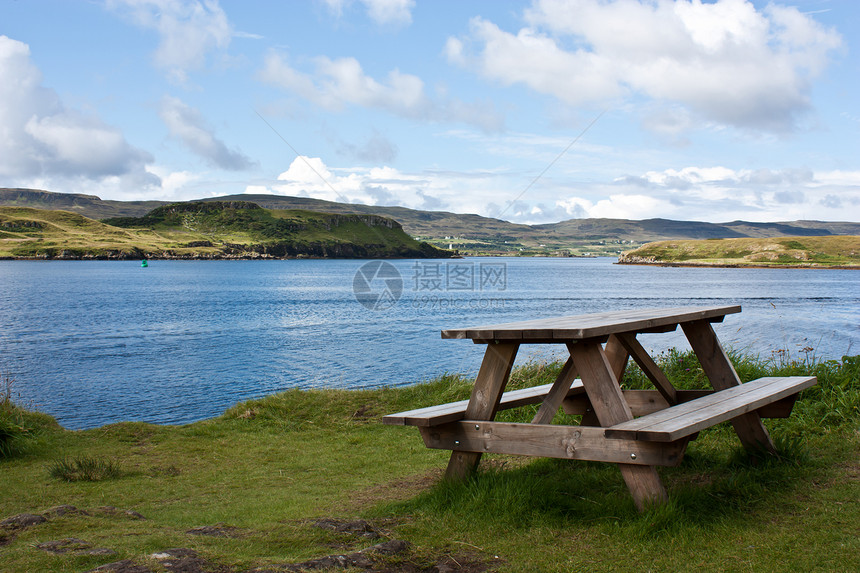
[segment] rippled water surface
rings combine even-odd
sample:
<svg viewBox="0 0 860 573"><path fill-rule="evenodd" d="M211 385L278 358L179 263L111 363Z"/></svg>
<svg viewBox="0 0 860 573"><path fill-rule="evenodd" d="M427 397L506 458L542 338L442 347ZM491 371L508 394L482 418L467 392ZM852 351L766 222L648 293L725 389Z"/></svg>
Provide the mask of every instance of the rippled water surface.
<svg viewBox="0 0 860 573"><path fill-rule="evenodd" d="M184 423L217 415L236 402L290 388L362 388L413 383L448 371L475 374L484 347L461 340L440 340L440 329L543 317L632 308L740 304L744 309L715 327L725 345L766 357L782 349L802 359L810 347L820 359L860 353L860 272L843 270L773 269L687 269L613 265L613 259L474 258L457 261L391 261L403 281L399 300L388 309L370 310L355 297L356 273L367 261L152 261L147 269L134 262L54 262L0 261L0 371L14 378L13 394L17 400L52 414L68 429L88 428L119 421L139 420L160 423ZM681 335L642 335L643 345L655 350L686 345ZM551 350L526 346L518 360L528 360L531 347L542 360ZM368 284L373 293L394 282L378 281Z"/></svg>

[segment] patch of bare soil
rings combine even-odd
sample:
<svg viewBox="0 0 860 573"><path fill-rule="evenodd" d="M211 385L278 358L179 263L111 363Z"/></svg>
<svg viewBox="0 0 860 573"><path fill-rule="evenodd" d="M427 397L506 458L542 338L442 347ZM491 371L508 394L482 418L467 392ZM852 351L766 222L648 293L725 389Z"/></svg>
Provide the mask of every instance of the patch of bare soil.
<svg viewBox="0 0 860 573"><path fill-rule="evenodd" d="M453 554L445 553L435 556L417 552L407 541L393 538L383 527L364 520L345 520L326 518L313 522L314 526L337 533L343 538L338 547L347 548L373 543L362 549L328 555L296 563L280 563L250 570L241 570L216 563L187 548L172 548L154 553L144 563L129 559L119 560L91 569L87 573L107 572L114 573L152 573L165 570L172 573L270 573L357 570L373 573L484 573L492 570L495 564L476 554ZM106 516L137 520L146 518L139 513L110 506L86 510L63 504L50 509L41 514L21 514L0 520L0 546L11 544L19 532L65 516ZM86 540L69 537L37 543L34 548L60 556L69 555L109 556L117 553L111 548L96 548ZM222 537L238 537L249 534L235 527L221 523L189 529L186 534ZM407 481L402 487L420 488L437 478L427 475Z"/></svg>
<svg viewBox="0 0 860 573"><path fill-rule="evenodd" d="M162 567L171 572L178 573L231 573L234 571L227 567L217 565L201 557L193 550L185 548L172 548L151 555L151 557L160 563Z"/></svg>
<svg viewBox="0 0 860 573"><path fill-rule="evenodd" d="M113 555L117 552L108 548L93 548L89 542L76 538L63 538L63 539L48 541L35 545L36 548L54 554L67 554L101 556Z"/></svg>
<svg viewBox="0 0 860 573"><path fill-rule="evenodd" d="M382 501L397 501L409 499L431 488L441 480L443 473L443 469L435 469L425 473L409 476L365 489L357 491L350 497L350 507L361 508L376 504Z"/></svg>
<svg viewBox="0 0 860 573"><path fill-rule="evenodd" d="M6 532L0 531L0 547L10 544L15 538L13 534Z"/></svg>
<svg viewBox="0 0 860 573"><path fill-rule="evenodd" d="M24 529L47 522L47 520L43 515L29 514L20 514L3 519L0 523L0 529L11 530L19 530Z"/></svg>
<svg viewBox="0 0 860 573"><path fill-rule="evenodd" d="M237 538L242 536L242 532L237 527L226 525L221 522L211 526L207 526L195 527L185 532L192 535L198 535L214 537L224 537Z"/></svg>
<svg viewBox="0 0 860 573"><path fill-rule="evenodd" d="M133 560L123 560L121 561L115 562L103 565L85 572L88 573L154 573L151 569L145 566L136 564Z"/></svg>
<svg viewBox="0 0 860 573"><path fill-rule="evenodd" d="M381 537L383 534L368 522L364 520L345 521L341 520L327 518L323 518L314 522L315 526L320 528L342 533L346 533L371 539L376 539Z"/></svg>

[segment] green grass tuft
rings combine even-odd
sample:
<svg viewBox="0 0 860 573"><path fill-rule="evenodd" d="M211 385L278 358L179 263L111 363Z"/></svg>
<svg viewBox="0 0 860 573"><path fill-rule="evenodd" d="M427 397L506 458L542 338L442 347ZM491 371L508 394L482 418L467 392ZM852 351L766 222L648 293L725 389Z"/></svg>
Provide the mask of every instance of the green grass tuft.
<svg viewBox="0 0 860 573"><path fill-rule="evenodd" d="M57 460L49 466L48 473L50 477L67 482L98 482L121 477L125 474L119 463L114 460L102 457L76 456L76 457Z"/></svg>
<svg viewBox="0 0 860 573"><path fill-rule="evenodd" d="M58 430L59 426L54 418L42 413L29 411L16 405L12 400L12 388L15 380L8 374L0 373L0 460L12 458L24 454L34 447L39 438L45 430Z"/></svg>

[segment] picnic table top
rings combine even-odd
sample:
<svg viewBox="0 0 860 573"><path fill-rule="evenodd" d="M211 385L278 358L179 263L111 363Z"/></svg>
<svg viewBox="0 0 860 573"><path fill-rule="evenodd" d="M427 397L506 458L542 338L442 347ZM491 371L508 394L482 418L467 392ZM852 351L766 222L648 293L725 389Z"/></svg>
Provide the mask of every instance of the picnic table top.
<svg viewBox="0 0 860 573"><path fill-rule="evenodd" d="M561 342L594 338L625 332L639 332L677 326L679 324L700 320L721 321L724 315L741 312L741 307L736 305L721 307L680 307L657 309L636 309L560 317L538 319L493 325L442 330L442 339L458 339L526 341L533 340L550 341L557 340Z"/></svg>

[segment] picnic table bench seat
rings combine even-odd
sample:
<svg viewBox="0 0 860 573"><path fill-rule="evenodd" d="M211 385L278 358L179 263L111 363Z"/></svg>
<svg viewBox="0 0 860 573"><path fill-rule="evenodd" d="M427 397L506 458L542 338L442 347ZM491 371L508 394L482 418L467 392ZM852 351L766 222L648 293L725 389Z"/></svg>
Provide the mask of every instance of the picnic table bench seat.
<svg viewBox="0 0 860 573"><path fill-rule="evenodd" d="M464 419L469 400L463 400L454 402L387 415L383 417L383 423L391 425L408 425L422 427L428 427L440 425ZM549 392L553 383L533 387L505 392L502 396L497 410L509 409L527 405L541 403ZM577 379L571 386L566 396L571 397L585 392L581 380Z"/></svg>
<svg viewBox="0 0 860 573"><path fill-rule="evenodd" d="M606 429L606 437L658 441L673 441L735 417L739 414L755 410L764 418L784 418L789 416L798 393L816 383L816 377L767 377L751 381L724 392L717 393L712 390L677 390L678 405L670 406L656 390L625 390L623 394L630 406L635 419ZM383 417L383 424L431 427L464 420L468 399L391 414ZM533 387L505 392L501 397L499 411L542 402L552 386L552 383ZM583 414L591 408L581 380L575 379L562 405L567 414Z"/></svg>
<svg viewBox="0 0 860 573"><path fill-rule="evenodd" d="M720 392L716 392L606 428L605 437L624 439L665 442L671 442L686 437L702 430L789 397L796 397L799 392L817 383L816 377L762 377Z"/></svg>

